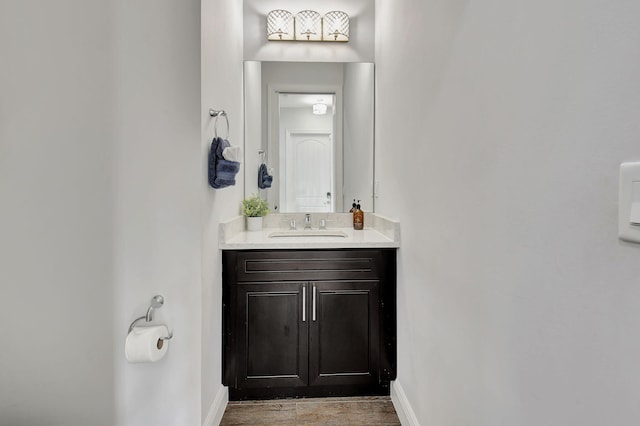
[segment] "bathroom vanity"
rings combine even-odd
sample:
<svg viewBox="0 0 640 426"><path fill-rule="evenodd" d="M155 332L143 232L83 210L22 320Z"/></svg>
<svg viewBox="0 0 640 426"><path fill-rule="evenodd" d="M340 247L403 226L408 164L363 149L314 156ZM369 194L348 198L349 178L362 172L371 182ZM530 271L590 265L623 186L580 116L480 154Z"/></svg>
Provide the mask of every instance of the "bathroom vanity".
<svg viewBox="0 0 640 426"><path fill-rule="evenodd" d="M230 400L321 396L388 395L390 382L396 376L396 250L398 241L369 228L369 244L363 231L358 231L359 243L345 228L346 238L325 238L321 248L315 247L314 237L269 238L273 230L266 229L261 235L239 232L221 243L223 268L223 384L229 387ZM237 243L247 238L253 239L251 243Z"/></svg>

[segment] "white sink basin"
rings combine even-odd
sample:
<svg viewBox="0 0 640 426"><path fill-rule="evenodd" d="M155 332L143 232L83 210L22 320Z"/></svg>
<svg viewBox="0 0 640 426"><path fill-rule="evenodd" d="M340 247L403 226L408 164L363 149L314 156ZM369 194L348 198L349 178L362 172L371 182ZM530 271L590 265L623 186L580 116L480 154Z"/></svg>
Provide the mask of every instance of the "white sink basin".
<svg viewBox="0 0 640 426"><path fill-rule="evenodd" d="M317 229L315 230L294 230L278 231L272 232L267 236L270 238L297 237L337 237L346 238L348 235L344 231L338 230Z"/></svg>

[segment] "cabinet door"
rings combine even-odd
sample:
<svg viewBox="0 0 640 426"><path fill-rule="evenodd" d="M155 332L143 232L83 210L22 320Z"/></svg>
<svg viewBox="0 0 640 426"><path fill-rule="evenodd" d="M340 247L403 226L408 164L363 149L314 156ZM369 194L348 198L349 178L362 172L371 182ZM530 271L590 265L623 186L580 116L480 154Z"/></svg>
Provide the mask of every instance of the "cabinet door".
<svg viewBox="0 0 640 426"><path fill-rule="evenodd" d="M298 282L279 283L250 283L238 285L237 316L239 361L238 370L238 388L275 387L291 387L306 386L308 382L308 315L305 298L307 291L307 284Z"/></svg>
<svg viewBox="0 0 640 426"><path fill-rule="evenodd" d="M310 283L310 296L311 300L309 330L309 364L310 386L338 385L362 385L378 383L379 352L379 307L378 296L379 280L363 280L361 281L323 281Z"/></svg>

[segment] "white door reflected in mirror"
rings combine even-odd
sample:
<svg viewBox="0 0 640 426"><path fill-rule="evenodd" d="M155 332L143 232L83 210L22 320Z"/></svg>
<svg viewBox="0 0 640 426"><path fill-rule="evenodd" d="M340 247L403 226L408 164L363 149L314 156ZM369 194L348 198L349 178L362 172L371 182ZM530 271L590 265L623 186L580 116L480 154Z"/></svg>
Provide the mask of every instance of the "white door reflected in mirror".
<svg viewBox="0 0 640 426"><path fill-rule="evenodd" d="M285 154L284 167L281 167L281 190L280 203L287 212L334 212L330 195L333 190L333 150L331 133L327 131L323 132L296 132L286 131Z"/></svg>
<svg viewBox="0 0 640 426"><path fill-rule="evenodd" d="M334 148L336 97L334 93L279 93L277 123L273 124L278 130L277 148L280 152L279 183L279 198L280 210L286 212L332 212L336 210L327 194L337 193L341 196L335 187L334 176L335 161Z"/></svg>

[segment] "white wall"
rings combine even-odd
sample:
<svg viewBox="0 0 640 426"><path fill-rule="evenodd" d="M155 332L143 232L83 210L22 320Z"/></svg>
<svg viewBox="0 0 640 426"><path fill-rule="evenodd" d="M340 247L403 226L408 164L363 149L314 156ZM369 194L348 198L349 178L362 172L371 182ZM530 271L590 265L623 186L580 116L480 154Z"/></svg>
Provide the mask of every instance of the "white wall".
<svg viewBox="0 0 640 426"><path fill-rule="evenodd" d="M353 203L353 199L360 200L362 211L374 211L373 191L374 163L374 157L371 152L371 147L375 147L374 138L374 125L373 120L375 108L374 78L374 66L370 64L351 64L345 64L344 71L344 144L343 152L344 174L343 211L349 211Z"/></svg>
<svg viewBox="0 0 640 426"><path fill-rule="evenodd" d="M201 424L200 388L201 374L201 279L202 257L201 200L205 179L202 169L200 79L200 1L193 0L178 2L166 1L116 2L114 34L116 55L114 65L116 96L115 158L116 188L114 231L115 249L115 314L116 422L120 425L155 425ZM174 333L167 356L156 364L128 364L123 358L123 344L129 322L146 311L151 296L161 294L166 298L165 306L157 311L156 319L167 323Z"/></svg>
<svg viewBox="0 0 640 426"><path fill-rule="evenodd" d="M200 59L200 2L107 2L66 0L59 2L2 2L0 9L0 53L5 63L0 69L0 161L2 212L0 250L3 303L0 318L4 325L0 367L0 425L42 424L143 425L200 424L201 251L202 239L201 201L205 185L201 150ZM124 340L130 320L146 311L150 297L161 292L166 298L166 306L156 313L157 320L166 321L176 333L167 357L154 365L128 365L124 360Z"/></svg>
<svg viewBox="0 0 640 426"><path fill-rule="evenodd" d="M229 140L232 145L242 145L244 116L242 105L243 81L242 44L242 3L235 0L203 0L202 5L202 116L202 132L204 136L201 145L201 171L206 169L205 161L213 135L213 123L208 114L208 108L227 110L230 126ZM202 313L202 417L208 421L213 421L215 411L220 408L221 398L226 398L225 388L221 384L221 340L221 310L222 306L221 253L218 247L218 223L240 214L240 205L244 192L244 163L236 178L236 186L215 190L207 186L202 199L203 228L202 255L202 291L201 295ZM224 125L219 121L220 128L224 130Z"/></svg>
<svg viewBox="0 0 640 426"><path fill-rule="evenodd" d="M337 0L244 0L244 60L273 61L309 61L332 62L372 62L374 58L374 0L352 0L348 2ZM285 9L295 14L302 10L309 9L314 10L321 14L334 10L342 10L350 16L350 40L346 43L313 43L309 44L298 42L269 42L266 38L266 15L273 9Z"/></svg>
<svg viewBox="0 0 640 426"><path fill-rule="evenodd" d="M110 69L113 56L110 45L111 17L109 4L94 0L30 1L0 1L0 200L0 322L2 329L0 344L0 425L62 425L77 424L112 425L114 408L114 375L112 346L113 278L112 266L113 242L110 238L113 200L112 87Z"/></svg>
<svg viewBox="0 0 640 426"><path fill-rule="evenodd" d="M262 198L266 198L266 194L271 189L258 189L258 171L260 166L263 161L270 165L270 159L266 156L266 152L263 148L263 140L266 145L266 126L263 132L262 73L262 64L258 61L244 61L244 68L243 82L244 86L244 113L245 121L244 125L245 151L244 160L245 194L259 193ZM265 151L262 155L258 151Z"/></svg>
<svg viewBox="0 0 640 426"><path fill-rule="evenodd" d="M441 0L424 1L376 1L377 123L377 172L382 184L378 212L401 219L403 231L399 260L399 373L398 378L421 425L627 425L640 423L638 396L640 345L640 314L640 246L617 241L617 174L620 161L640 160L640 84L639 26L640 4L636 1L583 0L519 2L491 0L477 2Z"/></svg>

